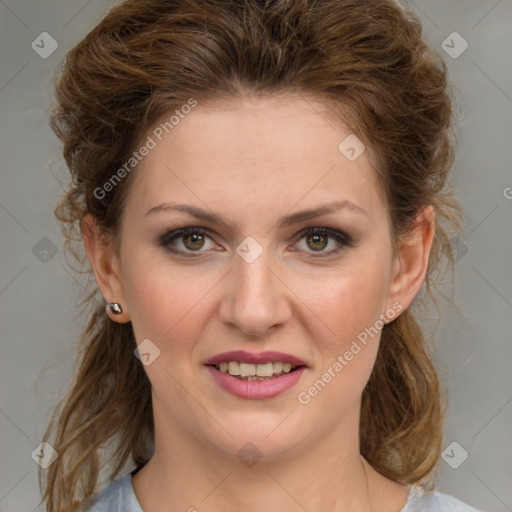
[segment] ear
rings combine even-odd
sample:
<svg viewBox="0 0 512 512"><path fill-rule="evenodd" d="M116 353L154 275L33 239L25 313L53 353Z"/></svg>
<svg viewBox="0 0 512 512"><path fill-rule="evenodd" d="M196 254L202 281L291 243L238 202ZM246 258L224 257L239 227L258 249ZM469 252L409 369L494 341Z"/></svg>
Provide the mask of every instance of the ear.
<svg viewBox="0 0 512 512"><path fill-rule="evenodd" d="M433 206L429 205L417 215L410 233L400 240L398 252L394 260L388 302L388 307L396 301L402 305L403 310L407 309L423 284L427 274L429 258L435 234L435 212Z"/></svg>
<svg viewBox="0 0 512 512"><path fill-rule="evenodd" d="M85 248L89 261L94 272L96 282L101 292L107 303L119 303L122 309L122 313L114 315L107 306L106 310L110 318L116 322L123 323L130 321L121 280L120 264L115 245L112 238L102 233L92 215L87 214L82 218L81 225L81 229Z"/></svg>

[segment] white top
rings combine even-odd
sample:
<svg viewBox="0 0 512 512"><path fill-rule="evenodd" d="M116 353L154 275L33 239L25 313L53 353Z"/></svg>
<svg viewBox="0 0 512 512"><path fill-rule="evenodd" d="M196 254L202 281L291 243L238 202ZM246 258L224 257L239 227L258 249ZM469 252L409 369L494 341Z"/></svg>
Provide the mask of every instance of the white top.
<svg viewBox="0 0 512 512"><path fill-rule="evenodd" d="M91 507L87 512L143 512L143 511L135 495L131 482L131 473L130 473L111 483L95 498ZM409 488L409 496L407 502L400 512L480 512L449 495L436 492L425 492L420 486L412 485Z"/></svg>

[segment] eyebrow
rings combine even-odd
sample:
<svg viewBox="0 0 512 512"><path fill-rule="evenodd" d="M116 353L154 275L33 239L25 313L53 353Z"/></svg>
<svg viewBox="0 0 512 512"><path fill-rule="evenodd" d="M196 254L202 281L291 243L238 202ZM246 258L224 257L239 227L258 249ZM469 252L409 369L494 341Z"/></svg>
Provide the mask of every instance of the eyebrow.
<svg viewBox="0 0 512 512"><path fill-rule="evenodd" d="M340 210L348 210L361 215L368 217L367 212L361 207L347 200L334 202L314 208L287 215L280 218L277 223L278 227L283 228ZM168 203L162 203L149 209L144 216L152 215L159 212L163 212L171 210L183 212L207 222L214 223L223 224L231 228L230 223L220 215L200 208L192 205Z"/></svg>

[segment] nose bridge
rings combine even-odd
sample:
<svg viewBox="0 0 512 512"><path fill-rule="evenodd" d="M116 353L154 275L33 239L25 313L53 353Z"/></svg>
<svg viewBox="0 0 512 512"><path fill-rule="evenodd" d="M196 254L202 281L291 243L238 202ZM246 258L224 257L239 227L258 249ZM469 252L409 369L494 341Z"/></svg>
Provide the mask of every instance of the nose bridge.
<svg viewBox="0 0 512 512"><path fill-rule="evenodd" d="M235 255L231 274L231 283L228 294L224 300L222 317L224 321L233 324L246 333L256 335L265 334L272 326L285 322L290 313L288 304L279 279L274 275L275 271L272 262L272 254L266 247L254 260L246 257L243 252ZM247 247L241 243L238 251ZM254 251L254 246L250 249Z"/></svg>

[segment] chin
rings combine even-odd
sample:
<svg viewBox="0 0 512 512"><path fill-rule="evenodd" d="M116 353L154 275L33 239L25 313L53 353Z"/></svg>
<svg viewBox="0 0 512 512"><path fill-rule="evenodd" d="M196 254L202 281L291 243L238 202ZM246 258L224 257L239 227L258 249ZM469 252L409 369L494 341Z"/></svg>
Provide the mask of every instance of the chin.
<svg viewBox="0 0 512 512"><path fill-rule="evenodd" d="M237 457L250 456L256 457L262 460L274 460L280 458L300 445L300 440L307 437L306 432L295 432L295 427L290 418L285 419L289 412L278 414L265 413L255 414L246 413L236 418L236 414L229 417L223 425L232 437L223 430L218 431L220 436L215 439L205 436L207 441L221 451ZM207 432L211 437L212 430Z"/></svg>

